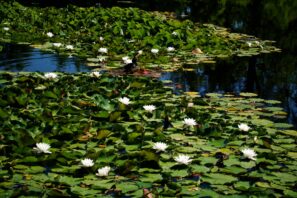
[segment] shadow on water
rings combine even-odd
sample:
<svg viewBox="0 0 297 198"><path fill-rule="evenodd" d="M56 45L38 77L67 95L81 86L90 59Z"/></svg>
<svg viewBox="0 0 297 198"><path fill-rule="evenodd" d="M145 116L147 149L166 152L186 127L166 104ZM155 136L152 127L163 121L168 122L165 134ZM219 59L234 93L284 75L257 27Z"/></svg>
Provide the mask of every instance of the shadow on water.
<svg viewBox="0 0 297 198"><path fill-rule="evenodd" d="M236 57L222 60L218 60L213 64L208 63L196 65L194 71L180 71L164 73L161 78L163 80L171 80L176 93L180 91L198 91L202 96L209 92L226 93L233 93L238 94L241 92L253 92L258 93L259 97L266 99L282 101L282 105L288 113L288 121L296 126L297 120L297 71L282 70L281 66L276 64L268 65L266 59L277 58L283 56L280 54L265 54L249 58L242 58Z"/></svg>
<svg viewBox="0 0 297 198"><path fill-rule="evenodd" d="M56 0L52 1L34 0L18 0L23 4L35 6L66 6L69 4L73 4L81 6L91 6L93 5L110 7L114 5L124 7L132 6L147 10L174 11L179 19L190 19L194 21L206 23L211 23L229 28L233 31L243 33L254 35L262 39L275 40L277 46L283 50L283 53L265 54L249 58L247 57L234 57L229 59L217 60L217 64L198 64L194 72L184 71L180 71L162 74L161 79L169 79L173 81L177 92L178 90L189 91L197 91L201 94L208 92L233 92L238 93L244 91L257 92L261 98L268 99L275 99L283 102L283 106L289 115L289 122L297 126L297 61L296 57L297 47L297 32L296 28L297 22L297 0L291 0L284 1L274 0L247 0L243 1L223 0L214 1L198 0L150 0L144 1L92 0L88 1L74 0ZM0 65L0 70L21 71L58 71L73 72L90 71L78 58L71 58L58 56L55 54L47 54L25 46L13 46L5 47L4 53L1 54Z"/></svg>

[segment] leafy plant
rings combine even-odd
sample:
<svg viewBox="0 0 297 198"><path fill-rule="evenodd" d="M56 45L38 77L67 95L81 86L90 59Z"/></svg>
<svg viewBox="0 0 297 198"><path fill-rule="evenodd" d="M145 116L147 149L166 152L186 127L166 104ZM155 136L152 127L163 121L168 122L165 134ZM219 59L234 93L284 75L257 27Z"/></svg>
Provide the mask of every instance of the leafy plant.
<svg viewBox="0 0 297 198"><path fill-rule="evenodd" d="M181 196L222 196L226 195L241 196L247 195L260 196L294 196L296 192L296 141L295 137L297 132L287 124L281 124L280 109L271 107L277 101L265 101L247 93L240 96L209 94L204 98L189 93L179 96L173 94L171 88L165 87L159 81L147 78L113 77L106 74L96 78L88 74L68 74L58 73L56 77L49 78L40 73L0 73L0 122L1 140L0 153L1 165L0 176L1 180L0 189L1 195L9 196L29 195L34 197L47 196L142 196L145 188L155 195L172 197ZM34 148L39 141L50 145L49 153L36 153ZM112 167L107 177L97 178L96 170L107 166ZM253 160L242 154L243 148L253 148L257 155ZM90 167L82 167L81 159L90 158L95 164ZM188 163L182 163L181 157L178 164L174 159L181 154L189 157ZM187 117L197 121L190 126L185 126L183 121ZM244 132L237 126L241 123L245 123L251 128ZM149 112L144 109L143 105L153 105L157 108ZM157 151L153 145L160 141L168 145L160 147ZM130 104L123 104L119 99L124 96L130 99ZM164 128L165 120L171 124Z"/></svg>
<svg viewBox="0 0 297 198"><path fill-rule="evenodd" d="M118 60L127 55L132 58L139 49L145 53L139 57L139 61L143 67L155 68L156 63L160 68L168 69L168 62L171 61L178 63L189 62L208 61L215 57L223 57L235 55L244 56L249 56L264 52L271 52L280 50L271 45L271 41L263 41L245 34L230 33L227 29L207 24L198 24L188 20L180 21L159 13L151 13L135 8L123 8L115 7L109 8L93 7L83 8L70 5L65 8L60 8L48 7L44 8L30 7L25 7L16 2L12 1L10 2L2 2L0 6L0 27L8 27L10 31L0 30L0 36L1 40L6 42L29 43L33 46L48 51L74 55L87 58L98 58L102 60L102 55L106 55L105 60L97 62L99 66L103 66L120 67L120 62L115 63L112 61ZM109 53L103 54L97 51L101 48L107 48ZM170 69L178 68L182 64L171 64ZM160 50L157 54L150 53L153 48ZM166 51L168 47L174 47L175 51L171 52Z"/></svg>

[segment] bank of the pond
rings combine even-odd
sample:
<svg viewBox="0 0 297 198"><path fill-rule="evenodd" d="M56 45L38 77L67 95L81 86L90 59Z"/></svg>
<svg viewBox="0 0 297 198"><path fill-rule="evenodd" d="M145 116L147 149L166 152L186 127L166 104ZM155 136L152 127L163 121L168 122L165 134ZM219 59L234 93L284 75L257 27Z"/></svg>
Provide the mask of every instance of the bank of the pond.
<svg viewBox="0 0 297 198"><path fill-rule="evenodd" d="M8 197L25 196L35 197L46 196L134 196L138 197L143 196L144 188L156 196L194 196L198 197L211 196L235 196L239 197L256 196L296 197L296 169L296 131L291 129L290 125L283 123L285 115L280 108L273 106L277 101L260 99L249 93L242 93L239 98L232 95L208 94L203 99L196 93L187 93L181 96L174 95L171 88L165 87L157 80L145 78L113 77L106 74L100 76L96 73L74 74L50 73L0 73L0 117L2 125L0 127L2 144L0 152L1 163L0 178L1 176L0 193Z"/></svg>

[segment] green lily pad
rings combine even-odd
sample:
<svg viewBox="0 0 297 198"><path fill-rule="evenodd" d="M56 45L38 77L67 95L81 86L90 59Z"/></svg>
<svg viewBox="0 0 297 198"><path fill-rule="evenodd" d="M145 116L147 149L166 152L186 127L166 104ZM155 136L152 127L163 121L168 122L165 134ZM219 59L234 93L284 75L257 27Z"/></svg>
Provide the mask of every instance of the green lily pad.
<svg viewBox="0 0 297 198"><path fill-rule="evenodd" d="M202 177L202 181L211 183L212 184L222 184L233 183L233 182L238 180L237 178L230 175L215 173L210 173Z"/></svg>

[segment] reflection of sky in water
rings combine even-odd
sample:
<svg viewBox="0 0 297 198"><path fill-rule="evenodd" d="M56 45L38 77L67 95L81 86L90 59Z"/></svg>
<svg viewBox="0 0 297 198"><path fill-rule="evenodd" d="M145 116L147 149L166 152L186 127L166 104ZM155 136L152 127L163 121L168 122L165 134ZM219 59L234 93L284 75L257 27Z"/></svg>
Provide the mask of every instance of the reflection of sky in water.
<svg viewBox="0 0 297 198"><path fill-rule="evenodd" d="M40 51L40 50L22 46L23 51L16 46L12 45L9 50L1 54L0 65L0 70L13 71L17 72L18 71L28 71L51 72L55 71L64 72L68 72L72 73L77 72L86 72L92 70L83 64L78 58L65 56L59 56L56 54L45 53ZM19 52L16 55L15 52ZM15 48L18 48L14 51L14 50Z"/></svg>

